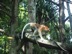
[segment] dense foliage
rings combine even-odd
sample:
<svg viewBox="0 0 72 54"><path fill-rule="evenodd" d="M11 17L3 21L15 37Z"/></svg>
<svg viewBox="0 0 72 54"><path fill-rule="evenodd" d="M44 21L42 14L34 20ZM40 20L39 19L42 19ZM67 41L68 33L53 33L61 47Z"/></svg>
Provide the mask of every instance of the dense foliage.
<svg viewBox="0 0 72 54"><path fill-rule="evenodd" d="M58 13L59 15L58 9L59 11L59 7L56 5L55 5L51 2L47 0L38 0L36 3L36 22L40 24L44 24L48 26L49 26L50 30L51 31L47 34L50 34L49 38L50 36L50 40L51 39L58 41L60 41L59 25L59 17ZM0 53L3 54L8 54L11 47L10 48L11 44L11 42L10 44L11 40L15 37L10 36L11 30L11 21L13 20L14 21L15 19L11 16L13 16L12 13L13 15L12 10L13 6L12 8L13 1L12 3L13 0L9 0L5 1L6 0L1 0L0 3L0 28L5 30L5 33L0 32ZM18 43L18 42L20 39L21 32L24 25L29 21L28 14L28 4L27 0L20 0L22 1L18 1L18 8L17 6L18 10L16 18L17 17L17 19L15 20L18 20L14 22L16 22L16 27L15 32L16 36L15 34L16 38L15 36L17 45ZM57 50L51 49L43 48L38 45L34 45L33 54L49 54L58 53ZM65 22L64 22L65 36L65 43L67 43L71 44L70 40L71 38L70 28L69 24L65 24Z"/></svg>

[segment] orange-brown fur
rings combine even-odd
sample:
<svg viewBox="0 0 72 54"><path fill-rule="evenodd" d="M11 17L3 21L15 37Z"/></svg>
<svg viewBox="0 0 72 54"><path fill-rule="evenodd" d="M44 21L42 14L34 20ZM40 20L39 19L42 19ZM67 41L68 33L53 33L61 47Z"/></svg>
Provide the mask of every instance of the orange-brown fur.
<svg viewBox="0 0 72 54"><path fill-rule="evenodd" d="M46 31L50 31L48 27L48 26L41 24L42 25L35 23L31 23L30 26L33 27L37 27L37 29L41 30L39 31L44 31L42 30Z"/></svg>
<svg viewBox="0 0 72 54"><path fill-rule="evenodd" d="M34 23L27 23L23 28L21 36L21 39L23 39L23 34L28 26L30 26L32 29L34 26L35 29L33 35L35 35L37 31L41 39L43 39L42 35L42 31L50 31L48 26L42 24Z"/></svg>
<svg viewBox="0 0 72 54"><path fill-rule="evenodd" d="M50 31L48 27L48 26L42 24L32 23L29 25L32 27L36 27L38 32L41 39L43 39L42 35L42 31Z"/></svg>

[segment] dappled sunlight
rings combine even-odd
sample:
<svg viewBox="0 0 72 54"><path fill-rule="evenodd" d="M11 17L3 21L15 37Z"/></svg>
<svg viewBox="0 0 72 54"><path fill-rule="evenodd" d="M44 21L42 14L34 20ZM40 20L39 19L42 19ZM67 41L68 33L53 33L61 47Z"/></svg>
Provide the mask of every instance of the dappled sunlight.
<svg viewBox="0 0 72 54"><path fill-rule="evenodd" d="M72 38L71 37L70 42L72 42Z"/></svg>

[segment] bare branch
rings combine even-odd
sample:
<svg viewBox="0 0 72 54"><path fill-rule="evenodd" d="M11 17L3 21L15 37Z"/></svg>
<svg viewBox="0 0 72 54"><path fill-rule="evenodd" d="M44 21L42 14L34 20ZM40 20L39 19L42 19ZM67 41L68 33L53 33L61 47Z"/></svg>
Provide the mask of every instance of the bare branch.
<svg viewBox="0 0 72 54"><path fill-rule="evenodd" d="M0 32L6 32L2 29L0 29Z"/></svg>
<svg viewBox="0 0 72 54"><path fill-rule="evenodd" d="M64 0L66 2L72 4L72 1Z"/></svg>
<svg viewBox="0 0 72 54"><path fill-rule="evenodd" d="M64 21L64 22L68 20L70 16L68 16ZM72 16L72 15L71 14L71 16Z"/></svg>

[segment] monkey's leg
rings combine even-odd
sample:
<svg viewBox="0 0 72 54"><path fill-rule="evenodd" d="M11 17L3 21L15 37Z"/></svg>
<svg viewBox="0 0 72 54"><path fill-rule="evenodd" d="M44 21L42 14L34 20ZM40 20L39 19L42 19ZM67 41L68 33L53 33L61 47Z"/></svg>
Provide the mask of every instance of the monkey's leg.
<svg viewBox="0 0 72 54"><path fill-rule="evenodd" d="M35 32L34 30L33 34L35 40L36 38L35 34L37 33L37 29L35 29Z"/></svg>
<svg viewBox="0 0 72 54"><path fill-rule="evenodd" d="M42 37L42 33L39 29L38 31L39 35L42 41L43 40L45 39Z"/></svg>

